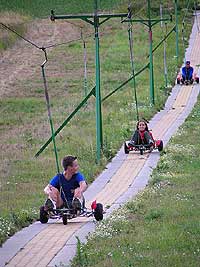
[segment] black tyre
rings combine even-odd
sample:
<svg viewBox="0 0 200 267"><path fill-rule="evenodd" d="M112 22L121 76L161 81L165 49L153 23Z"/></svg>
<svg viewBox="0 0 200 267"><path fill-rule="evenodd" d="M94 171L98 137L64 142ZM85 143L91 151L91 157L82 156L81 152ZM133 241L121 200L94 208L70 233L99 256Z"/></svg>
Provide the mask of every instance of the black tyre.
<svg viewBox="0 0 200 267"><path fill-rule="evenodd" d="M158 151L162 151L163 149L163 141L160 141L160 143L158 147Z"/></svg>
<svg viewBox="0 0 200 267"><path fill-rule="evenodd" d="M94 212L94 216L97 221L103 220L103 205L100 203L95 204L97 205L95 211Z"/></svg>
<svg viewBox="0 0 200 267"><path fill-rule="evenodd" d="M126 141L124 144L124 150L125 154L129 154L129 150L126 144Z"/></svg>
<svg viewBox="0 0 200 267"><path fill-rule="evenodd" d="M140 155L143 155L143 151L144 152L142 148L140 150Z"/></svg>
<svg viewBox="0 0 200 267"><path fill-rule="evenodd" d="M177 84L180 84L180 80L178 78L177 80Z"/></svg>
<svg viewBox="0 0 200 267"><path fill-rule="evenodd" d="M65 214L63 214L62 219L64 225L67 225L68 221L67 215Z"/></svg>
<svg viewBox="0 0 200 267"><path fill-rule="evenodd" d="M44 210L44 206L43 205L40 209L40 219L39 219L42 224L44 224L48 222L49 217L47 211Z"/></svg>
<svg viewBox="0 0 200 267"><path fill-rule="evenodd" d="M199 84L199 77L196 78L196 83Z"/></svg>

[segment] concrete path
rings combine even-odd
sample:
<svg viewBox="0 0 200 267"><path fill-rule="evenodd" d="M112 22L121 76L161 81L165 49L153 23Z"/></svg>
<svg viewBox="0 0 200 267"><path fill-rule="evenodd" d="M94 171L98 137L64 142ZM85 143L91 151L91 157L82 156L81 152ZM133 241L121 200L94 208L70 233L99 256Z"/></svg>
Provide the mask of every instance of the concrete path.
<svg viewBox="0 0 200 267"><path fill-rule="evenodd" d="M2 248L0 248L0 267L6 266L11 267L15 266L18 267L48 267L59 266L60 263L69 264L76 251L77 235L83 243L87 234L95 230L95 223L92 218L81 217L69 221L68 225L64 226L61 221L51 221L47 224L43 225L37 222L19 232L5 242ZM109 163L103 172L88 189L85 195L87 200L86 206L90 206L90 204L95 198L105 206L110 206L106 214L107 217L113 210L132 198L147 185L152 170L156 165L159 159L159 153L155 151L150 154L146 152L142 157L135 152L125 155L122 147L111 163ZM155 137L163 140L165 145L178 128L184 121L192 109L197 99L200 89L200 85L182 86L176 85L173 90L166 103L164 110L156 114L150 122L150 127ZM200 64L200 33L198 33L196 24L194 24L190 40L189 47L186 53L186 59L190 59L192 67ZM199 67L195 67L195 71L200 74ZM159 133L159 137L155 135Z"/></svg>

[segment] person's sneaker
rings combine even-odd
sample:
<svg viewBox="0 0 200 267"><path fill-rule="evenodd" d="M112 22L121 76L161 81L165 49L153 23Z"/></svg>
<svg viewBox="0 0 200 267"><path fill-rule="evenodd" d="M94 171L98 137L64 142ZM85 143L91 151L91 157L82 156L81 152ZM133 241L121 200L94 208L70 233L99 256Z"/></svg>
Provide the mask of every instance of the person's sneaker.
<svg viewBox="0 0 200 267"><path fill-rule="evenodd" d="M50 198L49 197L46 201L44 206L46 211L56 209L56 202L54 201Z"/></svg>
<svg viewBox="0 0 200 267"><path fill-rule="evenodd" d="M81 201L77 198L74 198L72 202L72 206L74 210L79 211L81 211L82 207Z"/></svg>
<svg viewBox="0 0 200 267"><path fill-rule="evenodd" d="M134 146L135 144L136 143L132 140L130 140L128 144L130 146Z"/></svg>

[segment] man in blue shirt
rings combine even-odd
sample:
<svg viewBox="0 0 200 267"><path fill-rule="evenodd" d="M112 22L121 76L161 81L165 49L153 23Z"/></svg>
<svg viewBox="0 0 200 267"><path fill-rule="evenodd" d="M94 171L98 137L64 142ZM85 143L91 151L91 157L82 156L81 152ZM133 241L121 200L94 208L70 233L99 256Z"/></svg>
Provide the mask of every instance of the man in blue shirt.
<svg viewBox="0 0 200 267"><path fill-rule="evenodd" d="M190 66L190 61L186 61L186 63L185 67L182 68L182 83L184 83L188 81L192 84L193 82L193 67Z"/></svg>
<svg viewBox="0 0 200 267"><path fill-rule="evenodd" d="M62 174L58 174L51 179L49 183L45 188L44 191L48 196L45 206L46 210L56 208L62 207L64 203L69 207L78 208L76 209L81 209L81 203L83 200L83 193L87 188L87 184L83 175L79 171L78 173L79 167L77 157L71 156L67 156L63 158L62 164L64 170Z"/></svg>

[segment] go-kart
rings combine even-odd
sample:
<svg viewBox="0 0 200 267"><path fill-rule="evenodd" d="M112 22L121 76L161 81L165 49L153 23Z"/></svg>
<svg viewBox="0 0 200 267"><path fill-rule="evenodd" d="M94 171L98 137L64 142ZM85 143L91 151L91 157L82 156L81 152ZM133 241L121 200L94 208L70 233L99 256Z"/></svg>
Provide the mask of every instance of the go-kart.
<svg viewBox="0 0 200 267"><path fill-rule="evenodd" d="M75 208L71 205L70 205L66 202L64 202L63 206L60 208L49 208L47 209L45 205L40 207L40 216L39 221L43 224L47 223L50 218L53 219L58 219L62 218L62 221L65 226L67 224L69 219L75 218L79 216L83 217L87 217L94 216L94 218L98 221L102 220L103 218L103 205L100 203L96 203L96 201L93 201L91 206L91 210L87 210L87 207L86 209L84 204L83 206L79 208Z"/></svg>
<svg viewBox="0 0 200 267"><path fill-rule="evenodd" d="M183 79L181 74L179 73L178 77L177 78L177 84L190 85L194 83L192 82L196 82L198 85L199 81L199 78L195 73L192 78L193 79L184 79L186 80Z"/></svg>
<svg viewBox="0 0 200 267"><path fill-rule="evenodd" d="M152 152L150 151L155 150L162 151L163 149L163 141L161 140L155 140L153 144L154 145L141 144L137 145L135 144L131 144L131 142L129 141L125 141L124 144L124 150L125 154L129 154L130 151L139 151L141 156L142 154L143 156L144 151L148 151Z"/></svg>

